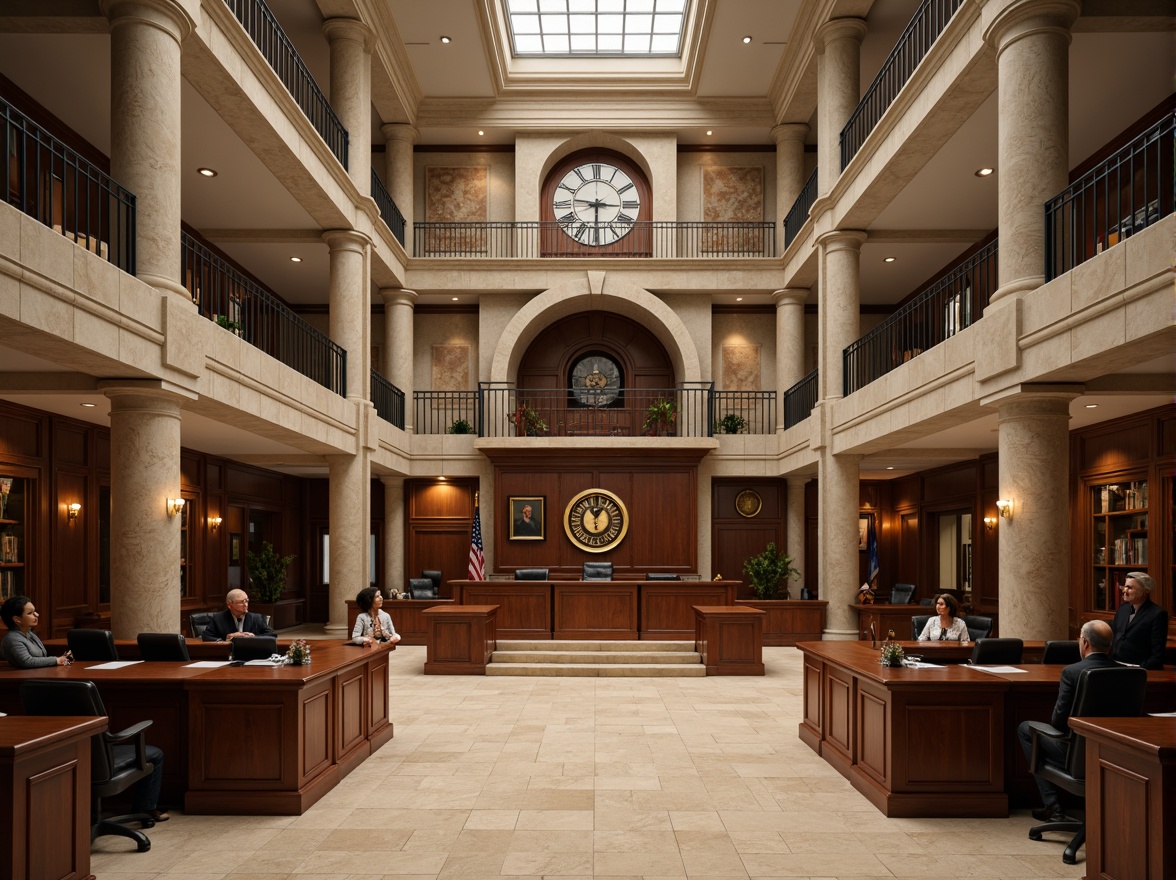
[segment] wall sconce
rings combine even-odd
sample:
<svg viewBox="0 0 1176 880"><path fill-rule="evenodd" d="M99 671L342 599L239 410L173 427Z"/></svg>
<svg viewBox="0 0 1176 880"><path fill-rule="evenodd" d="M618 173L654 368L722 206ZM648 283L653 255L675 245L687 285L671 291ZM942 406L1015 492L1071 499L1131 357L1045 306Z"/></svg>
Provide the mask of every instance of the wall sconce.
<svg viewBox="0 0 1176 880"><path fill-rule="evenodd" d="M181 513L185 505L185 500L182 498L169 498L167 501L167 512L169 516L175 516Z"/></svg>
<svg viewBox="0 0 1176 880"><path fill-rule="evenodd" d="M995 502L998 509L1000 518L1009 518L1011 519L1013 511L1013 500L1002 499Z"/></svg>
<svg viewBox="0 0 1176 880"><path fill-rule="evenodd" d="M218 517L210 517L208 521L210 529L215 533L218 529L222 522L222 517L216 516Z"/></svg>
<svg viewBox="0 0 1176 880"><path fill-rule="evenodd" d="M80 503L75 502L67 505L67 514L68 522L73 523L78 518L81 508Z"/></svg>
<svg viewBox="0 0 1176 880"><path fill-rule="evenodd" d="M983 518L983 522L985 526L988 531L992 531L997 523L997 518L995 517L987 516Z"/></svg>

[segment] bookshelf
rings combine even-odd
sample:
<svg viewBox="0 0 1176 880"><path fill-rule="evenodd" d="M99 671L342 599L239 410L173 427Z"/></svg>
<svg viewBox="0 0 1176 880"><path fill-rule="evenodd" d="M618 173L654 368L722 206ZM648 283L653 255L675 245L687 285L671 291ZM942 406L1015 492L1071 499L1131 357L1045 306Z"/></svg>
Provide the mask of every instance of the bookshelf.
<svg viewBox="0 0 1176 880"><path fill-rule="evenodd" d="M0 601L26 592L25 562L26 542L26 501L29 485L28 479L0 473Z"/></svg>
<svg viewBox="0 0 1176 880"><path fill-rule="evenodd" d="M1130 571L1148 571L1149 503L1148 480L1128 480L1089 486L1092 527L1093 610L1113 612L1121 602L1120 589Z"/></svg>

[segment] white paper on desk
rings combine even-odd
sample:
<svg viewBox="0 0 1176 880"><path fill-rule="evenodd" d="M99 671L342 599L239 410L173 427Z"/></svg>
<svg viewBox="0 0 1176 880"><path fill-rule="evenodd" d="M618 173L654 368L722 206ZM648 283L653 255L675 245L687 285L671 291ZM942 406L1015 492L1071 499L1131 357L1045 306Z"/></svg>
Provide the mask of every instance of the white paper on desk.
<svg viewBox="0 0 1176 880"><path fill-rule="evenodd" d="M217 668L229 665L231 661L227 660L207 660L205 661L199 661L190 663L185 665L186 668Z"/></svg>
<svg viewBox="0 0 1176 880"><path fill-rule="evenodd" d="M1171 712L1149 713L1149 717L1176 717L1176 710Z"/></svg>
<svg viewBox="0 0 1176 880"><path fill-rule="evenodd" d="M904 661L903 665L905 668L924 669L940 669L944 668L941 664L937 664L923 661Z"/></svg>
<svg viewBox="0 0 1176 880"><path fill-rule="evenodd" d="M89 667L88 666L87 671L94 670L115 670L131 666L143 662L140 660L128 660L126 661L116 661L108 662Z"/></svg>
<svg viewBox="0 0 1176 880"><path fill-rule="evenodd" d="M276 663L269 659L260 659L245 661L244 666L264 666L274 668L285 665L285 658L280 662Z"/></svg>
<svg viewBox="0 0 1176 880"><path fill-rule="evenodd" d="M1007 673L1026 673L1025 669L1020 668L1013 666L1002 666L1000 665L986 666L977 665L968 667L970 668L990 673L1002 674Z"/></svg>

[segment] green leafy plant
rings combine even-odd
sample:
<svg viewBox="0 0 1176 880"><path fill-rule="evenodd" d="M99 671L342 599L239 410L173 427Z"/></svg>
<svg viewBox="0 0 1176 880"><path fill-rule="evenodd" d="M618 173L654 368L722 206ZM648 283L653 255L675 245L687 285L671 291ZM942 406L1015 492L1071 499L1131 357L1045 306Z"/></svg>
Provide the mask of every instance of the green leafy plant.
<svg viewBox="0 0 1176 880"><path fill-rule="evenodd" d="M647 408L645 421L641 429L651 435L668 433L673 430L677 413L677 405L674 400L659 397Z"/></svg>
<svg viewBox="0 0 1176 880"><path fill-rule="evenodd" d="M279 600L285 587L286 570L294 559L294 555L278 556L270 542L264 542L260 553L247 552L250 579L257 588L259 601L272 603Z"/></svg>
<svg viewBox="0 0 1176 880"><path fill-rule="evenodd" d="M734 413L728 413L721 418L717 423L716 428L720 433L731 434L736 434L741 433L747 428L747 421L741 416Z"/></svg>
<svg viewBox="0 0 1176 880"><path fill-rule="evenodd" d="M216 315L215 318L217 324L221 327L232 332L236 332L242 330L242 324L238 321L232 320L226 315Z"/></svg>
<svg viewBox="0 0 1176 880"><path fill-rule="evenodd" d="M790 598L786 580L799 577L799 571L791 566L792 558L783 551L778 551L775 544L771 541L761 553L747 559L744 564L744 571L748 576L752 588L757 598L762 600Z"/></svg>
<svg viewBox="0 0 1176 880"><path fill-rule="evenodd" d="M524 436L540 436L548 432L548 425L541 417L538 412L525 402L520 404L516 411L511 417L516 429L516 434Z"/></svg>
<svg viewBox="0 0 1176 880"><path fill-rule="evenodd" d="M462 418L456 418L449 427L448 433L453 434L473 434L474 430L470 422Z"/></svg>

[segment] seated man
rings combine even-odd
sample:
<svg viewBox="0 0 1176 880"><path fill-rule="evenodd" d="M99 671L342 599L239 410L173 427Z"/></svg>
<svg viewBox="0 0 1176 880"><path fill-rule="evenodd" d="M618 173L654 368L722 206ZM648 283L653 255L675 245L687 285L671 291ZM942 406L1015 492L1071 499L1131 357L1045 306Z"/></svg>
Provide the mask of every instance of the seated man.
<svg viewBox="0 0 1176 880"><path fill-rule="evenodd" d="M1088 669L1114 667L1118 665L1110 656L1112 633L1110 625L1104 621L1093 620L1085 623L1081 629L1078 642L1081 661L1064 667L1059 684L1059 693L1050 724L1059 731L1068 731L1068 721L1073 706L1078 680L1082 672ZM1059 803L1058 789L1035 774L1034 779L1042 796L1044 808L1033 810L1033 817L1040 822L1060 821L1065 814ZM1046 762L1060 768L1065 768L1068 744L1045 737L1039 737L1038 748L1044 755ZM1027 760L1031 759L1032 735L1028 720L1018 726L1018 735Z"/></svg>
<svg viewBox="0 0 1176 880"><path fill-rule="evenodd" d="M1150 594L1154 586L1154 579L1145 572L1129 572L1122 587L1122 603L1117 610L1112 625L1114 636L1112 655L1115 660L1152 669L1162 669L1165 654L1168 626L1168 612L1150 599Z"/></svg>
<svg viewBox="0 0 1176 880"><path fill-rule="evenodd" d="M275 632L267 625L264 616L248 611L249 597L245 591L238 589L229 590L226 599L227 610L214 614L201 636L202 640L211 642L228 641L235 638L259 636L276 636Z"/></svg>

